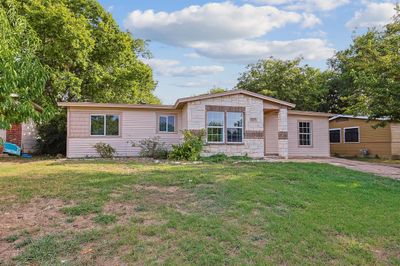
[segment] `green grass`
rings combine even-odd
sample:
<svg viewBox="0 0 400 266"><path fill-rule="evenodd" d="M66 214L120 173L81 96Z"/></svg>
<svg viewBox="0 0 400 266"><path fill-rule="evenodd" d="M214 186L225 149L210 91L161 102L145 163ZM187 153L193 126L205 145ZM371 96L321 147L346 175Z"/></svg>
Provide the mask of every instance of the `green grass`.
<svg viewBox="0 0 400 266"><path fill-rule="evenodd" d="M226 162L245 161L248 161L253 160L250 157L246 156L228 156L223 153L219 153L211 156L201 158L201 161L206 162L211 162L209 163L215 162L213 163Z"/></svg>
<svg viewBox="0 0 400 266"><path fill-rule="evenodd" d="M99 224L106 225L110 224L115 223L117 219L115 215L98 214L98 215L93 218L94 222L98 223Z"/></svg>
<svg viewBox="0 0 400 266"><path fill-rule="evenodd" d="M7 232L2 241L17 248L20 252L16 258L2 258L6 262L21 264L36 264L55 265L66 261L68 265L92 264L107 261L111 264L129 264L212 265L231 264L235 265L296 264L348 264L365 265L388 264L400 265L400 182L393 180L329 165L309 163L253 163L219 159L196 164L175 165L166 163L155 164L133 160L114 160L61 161L49 160L16 162L8 161L0 163L0 211L12 210L18 203L22 206L38 198L64 200L65 206L60 209L60 223L70 225L67 231L54 233L49 225L41 228L41 234L30 232ZM79 226L82 221L94 223L94 229L81 230Z"/></svg>
<svg viewBox="0 0 400 266"><path fill-rule="evenodd" d="M76 216L88 214L93 213L98 213L101 211L101 207L99 202L92 203L88 203L84 202L76 206L70 207L66 207L61 209L62 212L71 216Z"/></svg>

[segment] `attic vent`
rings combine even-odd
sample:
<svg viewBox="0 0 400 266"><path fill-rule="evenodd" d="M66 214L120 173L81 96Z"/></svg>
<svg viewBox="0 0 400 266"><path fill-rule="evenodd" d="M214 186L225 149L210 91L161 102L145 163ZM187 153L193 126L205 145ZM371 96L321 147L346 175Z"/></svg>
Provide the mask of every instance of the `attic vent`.
<svg viewBox="0 0 400 266"><path fill-rule="evenodd" d="M257 118L250 118L250 122L257 122Z"/></svg>

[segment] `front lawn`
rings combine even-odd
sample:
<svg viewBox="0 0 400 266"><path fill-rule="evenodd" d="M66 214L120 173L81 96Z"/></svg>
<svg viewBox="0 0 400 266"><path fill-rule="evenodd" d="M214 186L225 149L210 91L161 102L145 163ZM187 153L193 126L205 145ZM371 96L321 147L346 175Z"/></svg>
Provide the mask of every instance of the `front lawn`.
<svg viewBox="0 0 400 266"><path fill-rule="evenodd" d="M400 264L400 182L329 165L309 163L238 163L232 162L218 163L206 162L195 164L152 163L135 160L108 160L64 161L51 160L35 161L0 161L0 264L48 264L79 265L86 264L117 265L122 263L135 264L198 264L202 265L287 264Z"/></svg>

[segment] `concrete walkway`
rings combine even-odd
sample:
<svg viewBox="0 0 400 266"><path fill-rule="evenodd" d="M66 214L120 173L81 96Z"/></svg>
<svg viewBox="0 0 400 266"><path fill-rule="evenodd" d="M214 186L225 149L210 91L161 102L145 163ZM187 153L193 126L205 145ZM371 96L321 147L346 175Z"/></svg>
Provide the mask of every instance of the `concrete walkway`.
<svg viewBox="0 0 400 266"><path fill-rule="evenodd" d="M399 180L400 180L400 168L392 166L367 162L337 158L326 158L298 159L289 159L289 161L298 162L308 162L327 163L333 165L339 166L358 171L375 174L380 176L384 176ZM271 159L271 161L277 161L279 160Z"/></svg>

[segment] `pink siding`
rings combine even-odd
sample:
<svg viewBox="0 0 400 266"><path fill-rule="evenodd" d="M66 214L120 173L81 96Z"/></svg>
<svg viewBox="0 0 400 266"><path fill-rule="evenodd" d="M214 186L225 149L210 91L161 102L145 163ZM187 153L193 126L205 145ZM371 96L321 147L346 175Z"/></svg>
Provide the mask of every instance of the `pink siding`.
<svg viewBox="0 0 400 266"><path fill-rule="evenodd" d="M288 127L289 149L289 157L330 157L329 129L329 121L327 117L292 115L289 114L288 119ZM312 121L312 133L313 142L311 147L302 147L298 145L298 121Z"/></svg>
<svg viewBox="0 0 400 266"><path fill-rule="evenodd" d="M93 145L99 142L108 143L116 149L117 156L138 156L140 148L131 146L130 141L138 142L143 139L156 136L160 136L160 140L168 145L180 143L181 133L157 133L157 129L158 123L157 118L157 114L171 113L171 111L166 112L161 110L129 110L85 109L74 108L70 107L69 113L68 140L67 157L71 158L88 157L98 157ZM90 136L90 114L120 114L120 136L112 136L104 137ZM181 130L181 113L175 111L177 123L177 131Z"/></svg>
<svg viewBox="0 0 400 266"><path fill-rule="evenodd" d="M264 115L265 141L265 154L268 155L276 155L279 153L278 148L278 113L276 112L269 112Z"/></svg>
<svg viewBox="0 0 400 266"><path fill-rule="evenodd" d="M188 105L186 104L182 109L182 120L181 118L182 124L182 129L184 130L188 129Z"/></svg>

